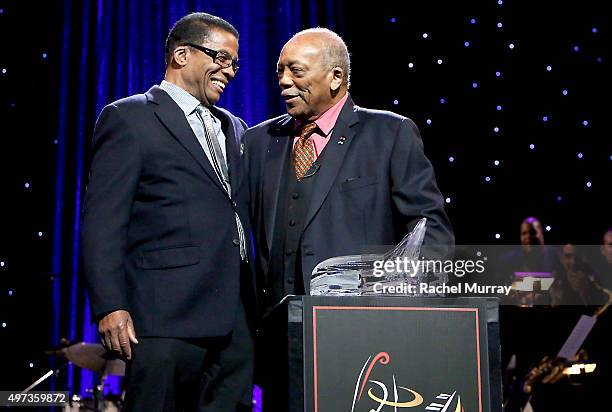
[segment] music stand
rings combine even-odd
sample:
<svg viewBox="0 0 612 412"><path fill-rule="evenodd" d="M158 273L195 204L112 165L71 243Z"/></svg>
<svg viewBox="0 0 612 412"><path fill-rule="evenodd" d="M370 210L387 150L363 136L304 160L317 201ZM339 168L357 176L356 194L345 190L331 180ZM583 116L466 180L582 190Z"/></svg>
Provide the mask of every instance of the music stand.
<svg viewBox="0 0 612 412"><path fill-rule="evenodd" d="M515 280L513 281L511 289L519 296L530 296L531 302L530 306L534 305L538 296L542 296L542 292L548 292L554 281L553 273L549 272L514 272ZM523 301L521 304L525 304Z"/></svg>

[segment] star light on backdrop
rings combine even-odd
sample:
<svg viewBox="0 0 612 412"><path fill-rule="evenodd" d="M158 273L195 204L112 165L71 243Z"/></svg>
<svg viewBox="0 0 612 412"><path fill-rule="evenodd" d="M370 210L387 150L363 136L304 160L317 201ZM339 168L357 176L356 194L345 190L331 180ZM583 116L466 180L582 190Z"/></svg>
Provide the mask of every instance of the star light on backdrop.
<svg viewBox="0 0 612 412"><path fill-rule="evenodd" d="M600 5L588 1L575 8L563 7L550 1L534 6L499 1L486 6L445 5L445 14L439 14L438 5L422 5L411 11L412 20L407 15L392 17L413 24L387 25L384 8L378 14L370 9L355 20L366 19L378 30L377 38L402 40L400 49L395 41L377 43L377 55L394 56L392 67L384 66L389 88L369 88L369 55L360 55L358 49L370 33L347 26L349 47L353 56L353 93L359 100L376 101L383 107L411 117L420 128L428 155L433 159L440 186L445 194L445 201L460 242L477 243L492 237L502 243L518 242L518 222L527 215L536 215L549 224L549 241L595 243L610 220L605 212L603 191L596 191L596 180L609 176L612 147L602 128L593 128L594 122L602 117L605 98L600 89L607 77L601 67L605 46L601 36ZM488 224L474 231L469 223L487 216L490 208L506 211L502 219L487 219ZM547 19L552 9L571 19L571 27L562 24L563 19ZM402 93L402 97L390 99L392 106L385 103L384 95ZM495 170L488 171L480 166L483 156ZM459 153L465 160L458 166L453 163ZM494 73L494 84L486 73ZM489 134L482 129L490 123ZM487 185L479 187L475 184L477 180ZM589 155L605 152L605 157ZM501 238L500 233L516 234ZM420 61L419 71L413 70Z"/></svg>

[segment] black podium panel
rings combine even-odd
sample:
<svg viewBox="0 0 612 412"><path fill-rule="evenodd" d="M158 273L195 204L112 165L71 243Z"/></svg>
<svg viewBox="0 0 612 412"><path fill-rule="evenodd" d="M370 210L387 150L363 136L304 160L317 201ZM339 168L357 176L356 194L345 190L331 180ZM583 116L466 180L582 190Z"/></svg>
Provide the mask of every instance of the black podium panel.
<svg viewBox="0 0 612 412"><path fill-rule="evenodd" d="M263 411L356 412L438 411L442 412L501 411L501 387L497 303L488 299L466 298L346 297L290 297L271 315L275 339L267 346L274 351L268 359L277 359L276 365L268 364L268 370L275 378L267 397L264 390ZM282 347L273 343L282 341Z"/></svg>
<svg viewBox="0 0 612 412"><path fill-rule="evenodd" d="M338 298L304 297L305 410L319 412L388 410L409 409L416 411L490 411L486 300L472 299L423 299L388 297L344 297Z"/></svg>

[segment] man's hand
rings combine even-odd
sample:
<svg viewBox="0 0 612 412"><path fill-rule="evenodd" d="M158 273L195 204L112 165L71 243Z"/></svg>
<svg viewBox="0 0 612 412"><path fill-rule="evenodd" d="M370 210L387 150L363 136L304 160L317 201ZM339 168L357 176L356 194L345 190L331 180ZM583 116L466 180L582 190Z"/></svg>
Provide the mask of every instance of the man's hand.
<svg viewBox="0 0 612 412"><path fill-rule="evenodd" d="M134 344L138 344L138 342L131 317L128 311L122 310L118 310L110 313L100 320L98 327L99 332L106 349L114 352L127 359L131 359L132 354L131 349L130 342Z"/></svg>

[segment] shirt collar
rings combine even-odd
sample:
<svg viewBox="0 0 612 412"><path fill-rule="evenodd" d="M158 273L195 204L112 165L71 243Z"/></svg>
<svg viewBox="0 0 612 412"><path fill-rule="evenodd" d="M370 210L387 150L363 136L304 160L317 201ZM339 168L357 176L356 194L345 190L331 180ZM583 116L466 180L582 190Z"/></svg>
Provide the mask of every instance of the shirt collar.
<svg viewBox="0 0 612 412"><path fill-rule="evenodd" d="M315 120L315 122L320 130L323 137L328 137L334 127L336 123L342 108L348 99L349 93L347 92L339 101L327 110ZM296 121L296 130L302 126L303 122L301 121Z"/></svg>
<svg viewBox="0 0 612 412"><path fill-rule="evenodd" d="M176 102L180 109L184 112L185 116L188 116L194 112L197 107L201 104L200 101L188 92L179 86L165 80L161 81L160 88L168 93L172 99Z"/></svg>

